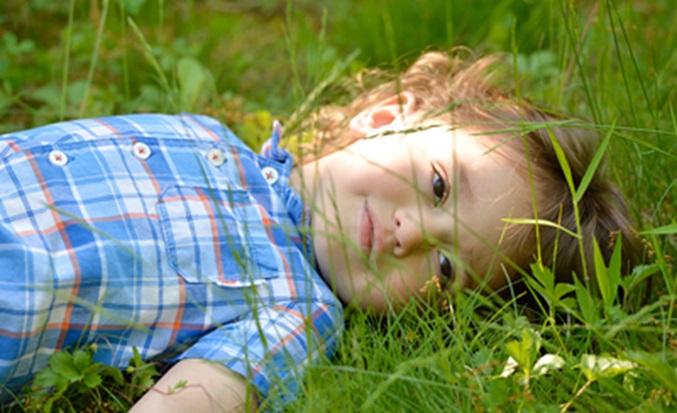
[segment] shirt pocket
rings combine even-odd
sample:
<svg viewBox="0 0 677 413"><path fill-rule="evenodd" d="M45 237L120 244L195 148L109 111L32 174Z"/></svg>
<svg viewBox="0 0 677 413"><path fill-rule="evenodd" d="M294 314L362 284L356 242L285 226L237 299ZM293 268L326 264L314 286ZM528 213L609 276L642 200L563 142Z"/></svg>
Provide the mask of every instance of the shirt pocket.
<svg viewBox="0 0 677 413"><path fill-rule="evenodd" d="M268 237L270 221L266 212L244 189L223 189L189 186L175 186L164 189L157 206L169 264L176 271L189 283L214 283L225 286L235 287L251 285L278 276L278 253Z"/></svg>

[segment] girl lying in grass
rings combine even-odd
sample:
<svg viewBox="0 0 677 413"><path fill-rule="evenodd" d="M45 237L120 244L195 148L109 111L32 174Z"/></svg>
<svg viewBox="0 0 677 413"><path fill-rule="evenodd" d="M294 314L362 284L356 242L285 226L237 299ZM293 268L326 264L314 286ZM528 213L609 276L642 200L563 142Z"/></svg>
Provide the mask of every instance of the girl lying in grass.
<svg viewBox="0 0 677 413"><path fill-rule="evenodd" d="M639 254L624 203L616 187L597 171L577 206L582 242L566 232L579 232L572 196L553 144L555 138L569 162L574 183L578 186L596 150L598 140L569 121L511 97L490 84L495 57L469 62L439 53L426 53L396 80L368 89L347 107L325 108L309 122L318 137L296 161L280 145L281 129L277 124L261 155L255 154L217 120L201 116L132 115L66 122L2 136L0 143L0 317L0 391L4 401L13 401L55 352L96 342L95 360L124 369L137 348L141 357L170 367L158 382L135 406L132 411L208 411L253 410L261 404L274 409L299 394L304 367L334 353L342 335L342 307L346 305L381 314L398 310L409 301L436 301L441 293L472 288L513 293L535 257L554 269L560 281L588 277L594 239L608 260L613 242L623 242L625 264L632 265ZM516 219L548 221L559 226L514 224Z"/></svg>

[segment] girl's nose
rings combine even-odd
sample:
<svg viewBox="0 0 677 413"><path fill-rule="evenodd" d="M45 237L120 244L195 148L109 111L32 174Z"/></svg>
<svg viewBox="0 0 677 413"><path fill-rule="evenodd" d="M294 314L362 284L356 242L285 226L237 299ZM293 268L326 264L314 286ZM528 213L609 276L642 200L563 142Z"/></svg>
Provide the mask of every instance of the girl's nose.
<svg viewBox="0 0 677 413"><path fill-rule="evenodd" d="M434 236L433 233L430 220L425 218L423 211L409 212L405 210L400 210L395 212L394 217L394 254L398 257L403 257L428 246L430 238Z"/></svg>

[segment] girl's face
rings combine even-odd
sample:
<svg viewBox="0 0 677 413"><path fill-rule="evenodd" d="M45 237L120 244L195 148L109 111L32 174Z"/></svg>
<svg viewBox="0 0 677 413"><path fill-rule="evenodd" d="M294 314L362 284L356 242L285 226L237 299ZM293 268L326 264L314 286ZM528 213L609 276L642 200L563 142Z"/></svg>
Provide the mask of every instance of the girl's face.
<svg viewBox="0 0 677 413"><path fill-rule="evenodd" d="M488 151L482 136L473 136L461 130L452 131L448 126L438 125L413 131L393 130L407 123L388 121L387 134L371 139L358 140L346 148L304 166L298 172L296 184L313 210L312 230L315 253L321 274L335 290L342 301L379 313L399 307L413 297L426 295L426 284L435 277L443 283L456 283L463 287L473 287L485 277L489 287L498 288L506 283L497 251L506 251L498 244L505 225L503 218L523 216L530 204L530 194L526 182L508 162L495 151ZM387 131L380 124L371 131L382 132Z"/></svg>

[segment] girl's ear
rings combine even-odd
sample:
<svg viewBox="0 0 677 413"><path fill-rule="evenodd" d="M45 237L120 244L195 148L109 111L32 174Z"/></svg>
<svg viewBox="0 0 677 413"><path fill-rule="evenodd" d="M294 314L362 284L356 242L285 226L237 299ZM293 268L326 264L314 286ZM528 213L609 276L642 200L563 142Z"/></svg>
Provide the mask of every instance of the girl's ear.
<svg viewBox="0 0 677 413"><path fill-rule="evenodd" d="M365 109L354 117L350 122L350 129L356 136L361 137L372 135L389 130L393 130L401 127L405 127L407 123L407 118L412 116L417 110L416 99L412 92L403 92Z"/></svg>

